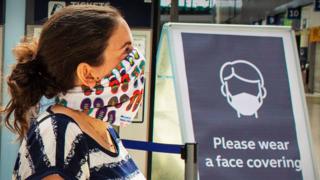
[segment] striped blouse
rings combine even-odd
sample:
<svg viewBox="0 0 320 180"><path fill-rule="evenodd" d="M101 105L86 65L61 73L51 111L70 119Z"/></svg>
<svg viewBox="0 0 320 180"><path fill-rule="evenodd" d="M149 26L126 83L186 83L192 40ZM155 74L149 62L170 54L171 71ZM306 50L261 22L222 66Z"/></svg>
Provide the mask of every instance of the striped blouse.
<svg viewBox="0 0 320 180"><path fill-rule="evenodd" d="M125 179L132 180L145 180L145 178L136 165L124 147L116 131L110 126L107 128L116 147L116 153L106 150L92 138L80 129L78 125L73 119L66 115L59 113L54 113L48 109L44 112L35 120L31 124L26 137L22 141L15 164L12 179L40 179L51 174L58 174L65 179L97 179L102 180L106 179L119 180Z"/></svg>

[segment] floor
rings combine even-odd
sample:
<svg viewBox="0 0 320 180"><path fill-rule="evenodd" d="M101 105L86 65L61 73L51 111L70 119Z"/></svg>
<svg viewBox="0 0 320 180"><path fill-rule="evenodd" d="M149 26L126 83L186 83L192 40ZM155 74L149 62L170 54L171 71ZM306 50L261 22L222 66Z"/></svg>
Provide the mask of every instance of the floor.
<svg viewBox="0 0 320 180"><path fill-rule="evenodd" d="M318 164L318 171L320 175L320 95L306 95L307 103L309 114L311 130L313 140L314 152L316 160L316 161Z"/></svg>

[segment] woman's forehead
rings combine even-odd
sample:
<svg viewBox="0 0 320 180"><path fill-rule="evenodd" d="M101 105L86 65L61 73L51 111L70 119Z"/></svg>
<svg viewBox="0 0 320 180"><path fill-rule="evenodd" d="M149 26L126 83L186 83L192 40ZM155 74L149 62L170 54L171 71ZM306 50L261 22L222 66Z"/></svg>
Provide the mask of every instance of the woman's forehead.
<svg viewBox="0 0 320 180"><path fill-rule="evenodd" d="M120 49L125 43L130 42L132 41L132 37L130 29L126 22L123 20L119 20L119 23L109 40L109 45L116 49Z"/></svg>

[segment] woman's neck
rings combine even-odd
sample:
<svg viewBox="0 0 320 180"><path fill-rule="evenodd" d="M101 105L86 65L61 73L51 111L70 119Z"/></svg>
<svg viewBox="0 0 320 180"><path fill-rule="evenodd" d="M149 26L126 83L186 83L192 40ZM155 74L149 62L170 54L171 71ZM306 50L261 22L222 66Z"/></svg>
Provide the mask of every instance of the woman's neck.
<svg viewBox="0 0 320 180"><path fill-rule="evenodd" d="M82 124L84 123L80 121L86 121L94 126L97 126L108 125L108 123L92 117L88 115L84 112L83 112L66 107L65 107L61 105L57 104L52 106L51 107L51 111L53 111L55 113L61 113L69 116L75 120L78 124Z"/></svg>

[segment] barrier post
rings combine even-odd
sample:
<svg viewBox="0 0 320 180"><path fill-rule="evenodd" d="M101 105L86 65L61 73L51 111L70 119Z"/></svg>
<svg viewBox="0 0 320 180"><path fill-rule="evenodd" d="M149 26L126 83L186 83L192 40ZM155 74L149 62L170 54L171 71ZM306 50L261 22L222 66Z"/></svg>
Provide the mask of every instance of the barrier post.
<svg viewBox="0 0 320 180"><path fill-rule="evenodd" d="M185 161L185 180L197 180L197 144L195 143L186 143L183 149L182 150L181 156Z"/></svg>

